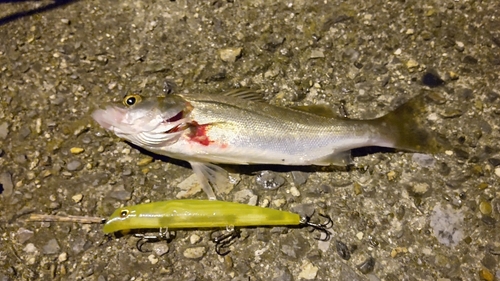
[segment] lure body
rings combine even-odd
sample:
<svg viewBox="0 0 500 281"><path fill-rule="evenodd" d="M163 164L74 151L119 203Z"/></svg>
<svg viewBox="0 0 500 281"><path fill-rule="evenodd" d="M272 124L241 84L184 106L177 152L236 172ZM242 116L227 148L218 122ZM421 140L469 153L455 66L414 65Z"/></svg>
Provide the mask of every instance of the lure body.
<svg viewBox="0 0 500 281"><path fill-rule="evenodd" d="M164 228L173 229L206 228L258 226L270 226L301 225L303 222L298 214L289 212L237 203L221 201L207 200L169 200L129 206L117 209L106 222L103 231L107 234L125 230L140 229L153 229Z"/></svg>

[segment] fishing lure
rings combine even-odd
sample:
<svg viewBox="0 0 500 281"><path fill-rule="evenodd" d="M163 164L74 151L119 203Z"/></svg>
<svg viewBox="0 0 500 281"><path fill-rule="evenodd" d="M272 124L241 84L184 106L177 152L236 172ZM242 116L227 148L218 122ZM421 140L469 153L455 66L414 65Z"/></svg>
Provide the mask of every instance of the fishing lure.
<svg viewBox="0 0 500 281"><path fill-rule="evenodd" d="M275 226L291 226L304 227L308 226L325 234L321 240L326 241L330 239L331 234L327 229L333 223L329 217L323 216L329 220L325 223L311 223L309 217L303 217L295 213L231 202L208 200L169 200L129 206L117 209L106 222L103 229L105 234L135 230L160 229L160 233L154 236L142 235L135 235L141 238L138 242L137 247L140 251L144 243L159 240L169 240L169 230L181 229L218 228L226 228L234 230L228 234L224 234L213 239L216 244L217 253L222 254L221 249L226 247L238 236L237 227Z"/></svg>

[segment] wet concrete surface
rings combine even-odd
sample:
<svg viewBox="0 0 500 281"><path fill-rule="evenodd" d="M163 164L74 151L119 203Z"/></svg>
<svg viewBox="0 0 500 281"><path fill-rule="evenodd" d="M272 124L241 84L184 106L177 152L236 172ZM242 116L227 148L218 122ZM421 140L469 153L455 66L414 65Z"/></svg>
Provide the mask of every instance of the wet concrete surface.
<svg viewBox="0 0 500 281"><path fill-rule="evenodd" d="M0 280L397 280L500 280L500 217L500 105L499 83L500 63L500 5L495 1L288 1L81 1L1 1L0 24L0 221ZM163 95L166 81L177 92L207 92L215 94L242 86L260 90L272 104L284 105L326 104L335 108L343 103L350 118L372 118L392 110L394 103L421 94L429 95L429 129L447 138L454 146L445 153L431 155L375 150L357 151L355 165L348 169L307 168L301 172L274 167L266 175L280 180L277 189L263 189L253 173L270 167L229 167L238 182L223 199L285 210L314 209L333 217L332 241L319 243L307 229L265 228L245 229L229 255L220 258L215 252L207 230L179 231L171 244L155 243L150 253L141 253L135 248L136 238L129 236L106 240L99 224L26 221L31 214L67 215L105 217L122 205L176 198L192 172L186 163L148 155L102 129L89 117L93 110L133 92L149 96ZM200 191L189 198L206 198Z"/></svg>

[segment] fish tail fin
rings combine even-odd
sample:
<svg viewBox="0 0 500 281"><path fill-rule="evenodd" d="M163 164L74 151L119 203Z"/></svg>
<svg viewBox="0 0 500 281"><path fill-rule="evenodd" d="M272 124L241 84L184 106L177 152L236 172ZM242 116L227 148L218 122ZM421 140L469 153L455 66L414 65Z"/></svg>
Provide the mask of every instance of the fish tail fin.
<svg viewBox="0 0 500 281"><path fill-rule="evenodd" d="M388 136L394 143L393 147L397 149L426 153L436 153L443 152L451 147L450 143L445 139L432 132L427 124L427 120L426 95L420 94L400 106L393 111L372 121L376 123L376 126L381 127L384 131L384 135Z"/></svg>

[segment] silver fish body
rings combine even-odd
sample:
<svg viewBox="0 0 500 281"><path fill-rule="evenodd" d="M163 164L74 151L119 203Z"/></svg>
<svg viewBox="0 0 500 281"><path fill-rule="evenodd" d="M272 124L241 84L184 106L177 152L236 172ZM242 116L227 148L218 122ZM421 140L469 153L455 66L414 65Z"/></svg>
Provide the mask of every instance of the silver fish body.
<svg viewBox="0 0 500 281"><path fill-rule="evenodd" d="M211 187L216 187L228 179L224 170L212 163L239 164L319 165L346 165L351 163L350 149L368 146L391 147L415 151L437 152L442 146L418 123L423 107L423 98L417 97L389 114L373 120L352 120L316 114L308 111L272 105L258 100L258 96L250 92L236 91L223 95L181 94L155 98L144 98L134 95L126 97L124 101L125 107L111 106L93 113L94 119L105 128L113 131L116 135L152 152L189 162L210 199L216 199Z"/></svg>

